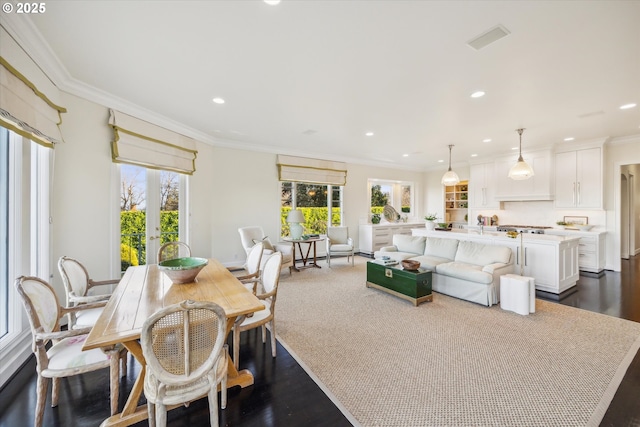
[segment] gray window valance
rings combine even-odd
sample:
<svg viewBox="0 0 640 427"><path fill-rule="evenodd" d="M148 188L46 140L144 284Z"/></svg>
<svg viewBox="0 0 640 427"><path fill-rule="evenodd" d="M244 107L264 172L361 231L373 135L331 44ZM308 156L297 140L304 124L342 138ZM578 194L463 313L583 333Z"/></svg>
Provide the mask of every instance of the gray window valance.
<svg viewBox="0 0 640 427"><path fill-rule="evenodd" d="M280 181L302 182L342 186L346 184L347 167L345 163L333 161L282 155L277 155L277 164Z"/></svg>
<svg viewBox="0 0 640 427"><path fill-rule="evenodd" d="M65 113L66 109L55 104L22 74L7 62L4 57L0 57L0 125L36 142L41 145L51 148L56 144L63 141L59 126L62 122L61 113Z"/></svg>
<svg viewBox="0 0 640 427"><path fill-rule="evenodd" d="M149 168L172 171L192 175L195 171L195 160L197 156L196 141L193 139L128 115L115 110L110 110L109 124L114 129L114 139L112 143L112 157L114 162L131 164Z"/></svg>

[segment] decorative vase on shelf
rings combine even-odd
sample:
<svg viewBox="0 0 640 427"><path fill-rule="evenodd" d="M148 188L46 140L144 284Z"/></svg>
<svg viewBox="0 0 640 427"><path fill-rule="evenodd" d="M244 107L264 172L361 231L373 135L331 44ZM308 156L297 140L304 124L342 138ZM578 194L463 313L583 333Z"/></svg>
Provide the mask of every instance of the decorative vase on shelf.
<svg viewBox="0 0 640 427"><path fill-rule="evenodd" d="M434 230L436 226L435 222L431 220L427 220L425 223L425 225L426 229L432 231Z"/></svg>

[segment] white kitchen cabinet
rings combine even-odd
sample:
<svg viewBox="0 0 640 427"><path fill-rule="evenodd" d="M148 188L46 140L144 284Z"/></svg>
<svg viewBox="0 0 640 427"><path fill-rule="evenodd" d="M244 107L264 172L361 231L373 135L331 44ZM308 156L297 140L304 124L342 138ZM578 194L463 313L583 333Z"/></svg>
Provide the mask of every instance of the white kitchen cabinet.
<svg viewBox="0 0 640 427"><path fill-rule="evenodd" d="M535 242L526 240L528 236L525 236L525 241L521 249L519 237L513 239L513 243L508 244L514 252L515 258L515 273L520 274L522 265L524 272L524 276L534 277L536 289L550 293L559 294L575 285L579 277L578 260L578 245L576 240L557 243L542 241Z"/></svg>
<svg viewBox="0 0 640 427"><path fill-rule="evenodd" d="M606 239L605 241L606 232L588 232L568 230L548 230L547 234L561 235L565 236L576 235L580 237L578 248L579 254L578 263L580 271L590 273L603 274L606 258L605 247Z"/></svg>
<svg viewBox="0 0 640 427"><path fill-rule="evenodd" d="M381 224L363 224L359 226L359 251L363 253L371 255L384 246L389 246L393 244L392 240L394 234L411 235L414 228L425 228L425 223L383 223Z"/></svg>
<svg viewBox="0 0 640 427"><path fill-rule="evenodd" d="M516 164L519 155L500 158L496 160L496 192L495 196L497 200L510 201L553 200L552 159L552 154L550 150L542 150L523 154L524 160L533 168L534 176L525 180L513 180L508 177L508 173L512 166Z"/></svg>
<svg viewBox="0 0 640 427"><path fill-rule="evenodd" d="M603 205L602 200L603 179L602 168L602 151L600 147L555 153L555 208L601 209Z"/></svg>
<svg viewBox="0 0 640 427"><path fill-rule="evenodd" d="M496 182L495 173L495 162L476 164L470 166L469 193L469 208L484 209L501 209L500 202L495 199Z"/></svg>

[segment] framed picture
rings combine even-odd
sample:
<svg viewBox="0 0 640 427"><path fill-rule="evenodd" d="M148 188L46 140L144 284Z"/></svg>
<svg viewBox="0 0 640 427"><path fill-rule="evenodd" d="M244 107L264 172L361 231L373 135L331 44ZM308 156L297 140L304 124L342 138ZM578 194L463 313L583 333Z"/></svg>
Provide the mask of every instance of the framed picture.
<svg viewBox="0 0 640 427"><path fill-rule="evenodd" d="M584 216L564 216L564 222L568 224L583 225L587 225L588 223L588 217Z"/></svg>

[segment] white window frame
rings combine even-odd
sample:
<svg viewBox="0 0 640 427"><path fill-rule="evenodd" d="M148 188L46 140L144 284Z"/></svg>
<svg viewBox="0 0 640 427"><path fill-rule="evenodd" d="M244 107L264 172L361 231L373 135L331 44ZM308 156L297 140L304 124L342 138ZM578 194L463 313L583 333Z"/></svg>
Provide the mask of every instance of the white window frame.
<svg viewBox="0 0 640 427"><path fill-rule="evenodd" d="M327 189L327 213L328 217L327 222L327 228L332 226L332 192L335 187L339 188L340 198L339 196L340 219L340 225L344 225L344 186L325 184L319 184L302 182L284 181L279 181L279 190L278 194L281 195L282 189L282 185L285 183L291 183L291 209L297 209L297 184L316 185L326 185ZM280 230L280 234L282 237L282 227Z"/></svg>
<svg viewBox="0 0 640 427"><path fill-rule="evenodd" d="M387 186L391 186L390 202L389 200L390 205L394 207L399 214L404 217L405 215L409 217L416 215L415 197L416 187L415 183L410 181L398 181L383 179L368 178L367 199L369 202L369 212L371 212L371 187L374 185ZM402 186L409 186L411 189L411 197L410 212L406 213L402 212Z"/></svg>
<svg viewBox="0 0 640 427"><path fill-rule="evenodd" d="M28 275L37 276L51 281L51 241L50 210L51 176L53 160L53 150L39 145L13 132L9 132L9 190L7 195L9 202L9 230L8 284L7 303L8 315L7 319L8 333L0 339L0 358L3 362L0 368L0 386L4 385L13 374L31 354L31 336L29 324L21 301L13 282L19 275Z"/></svg>

